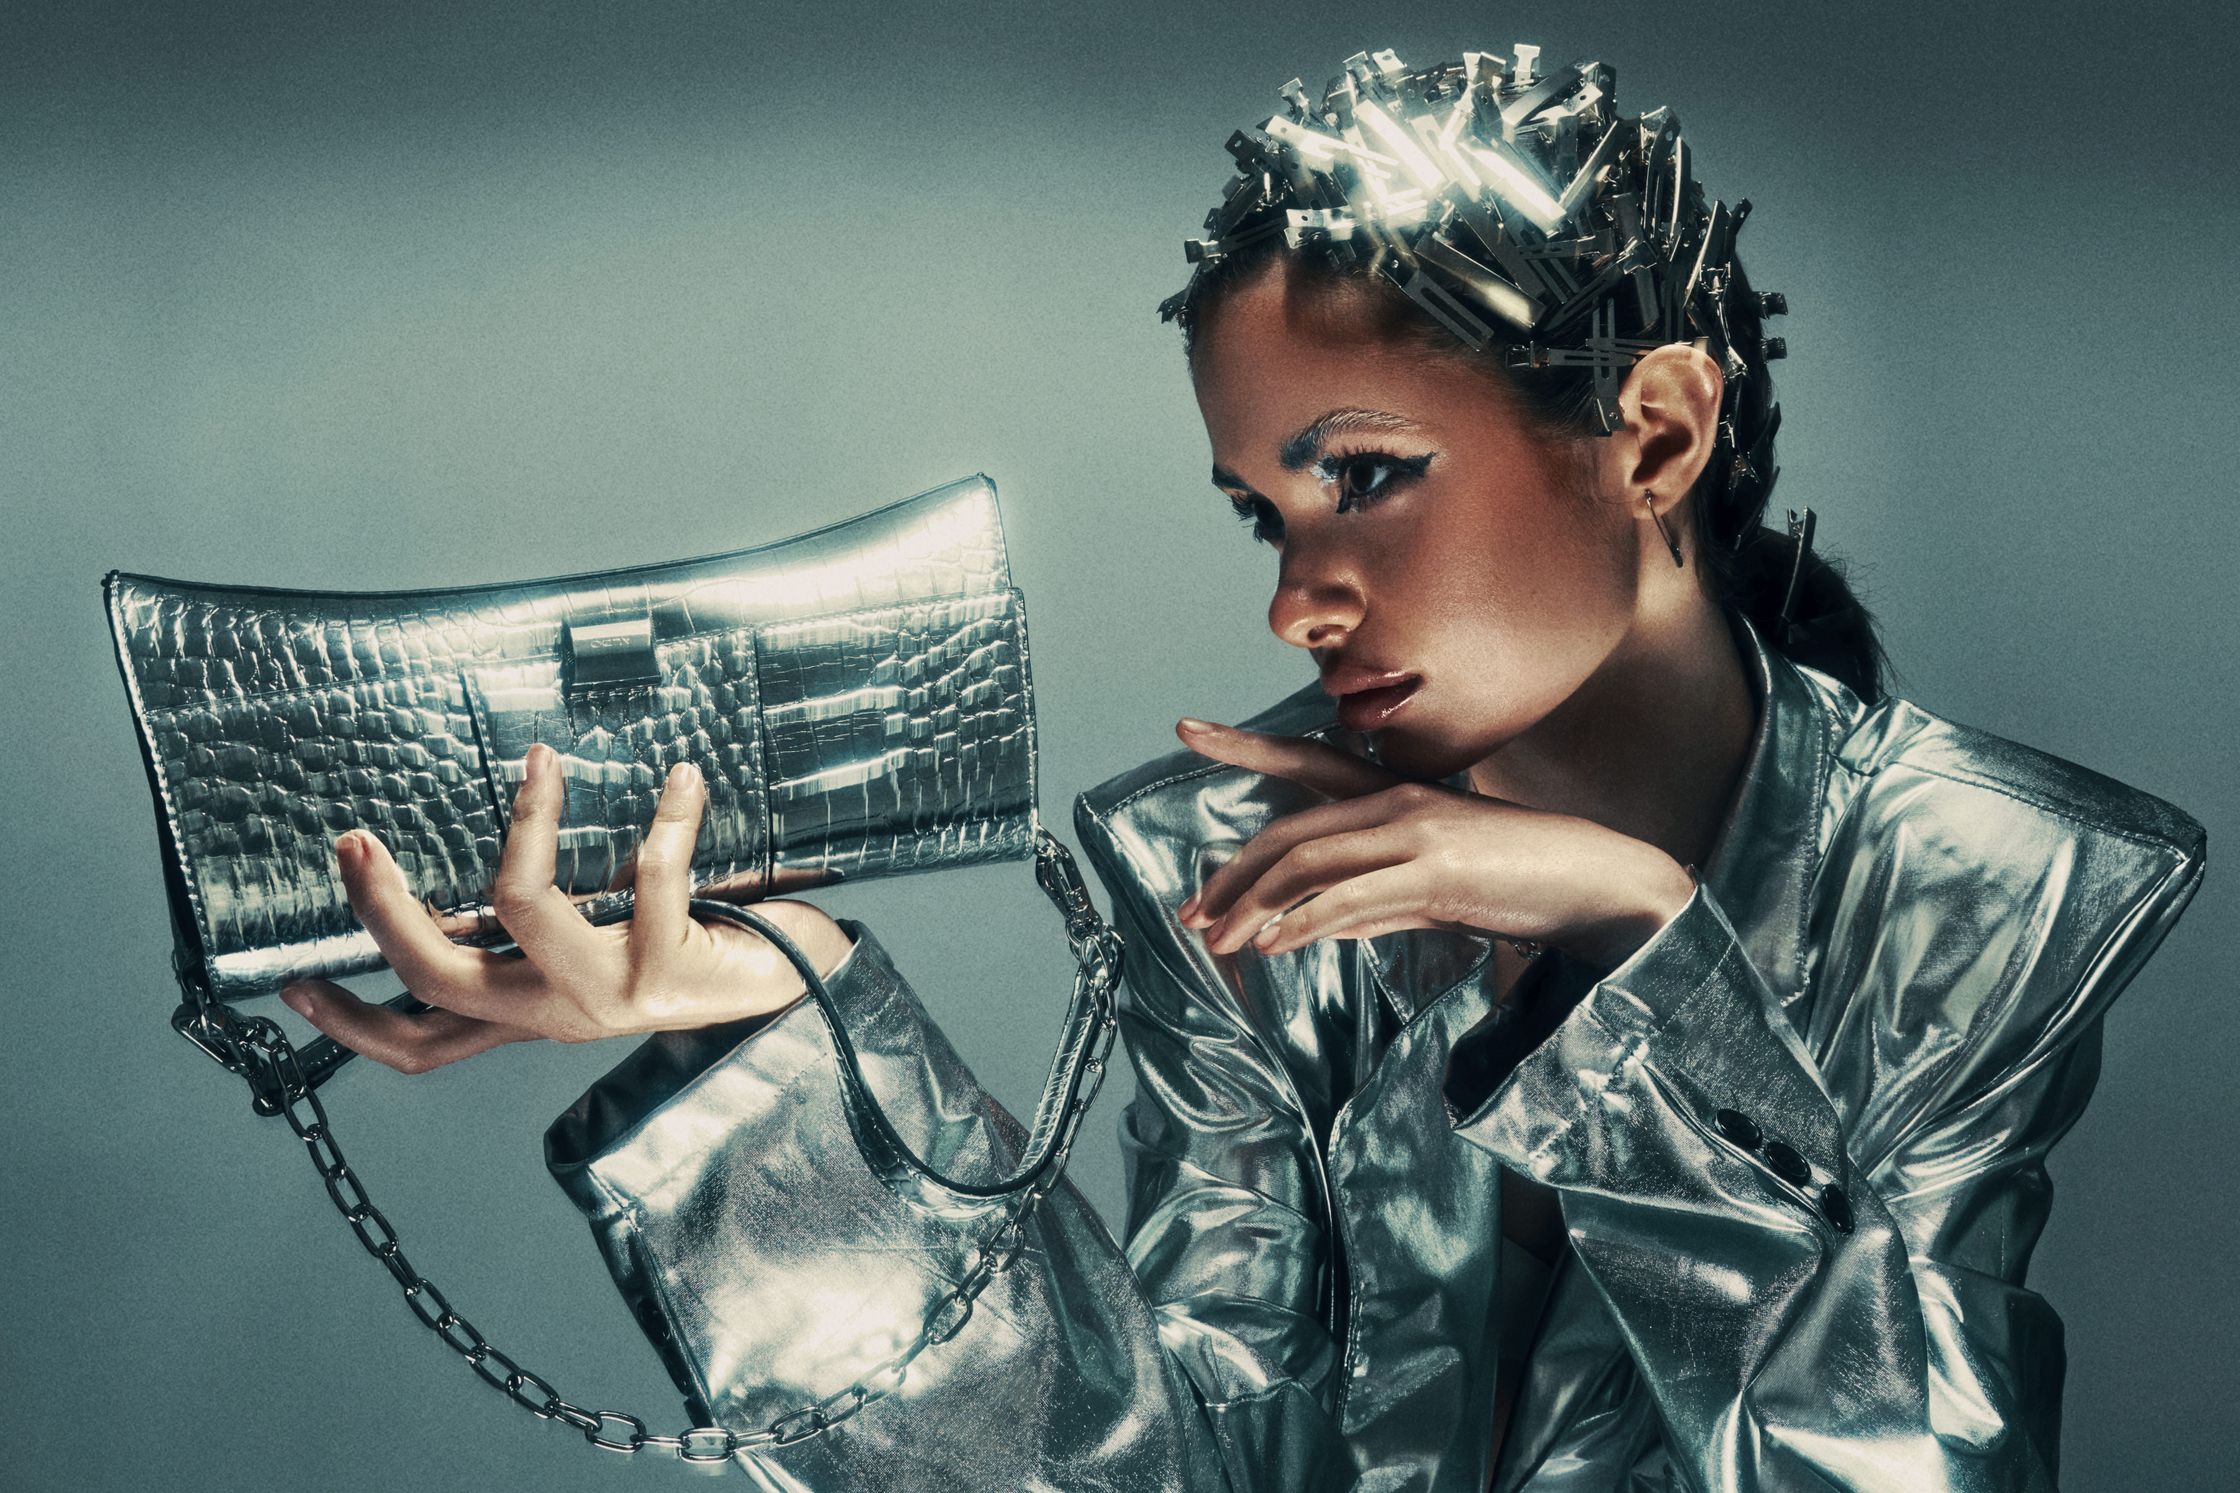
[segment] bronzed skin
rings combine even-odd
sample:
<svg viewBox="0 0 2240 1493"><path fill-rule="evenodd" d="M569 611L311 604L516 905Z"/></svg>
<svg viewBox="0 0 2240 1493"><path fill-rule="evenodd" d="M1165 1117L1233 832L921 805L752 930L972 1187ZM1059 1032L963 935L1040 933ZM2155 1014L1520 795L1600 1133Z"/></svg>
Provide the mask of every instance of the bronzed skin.
<svg viewBox="0 0 2240 1493"><path fill-rule="evenodd" d="M1362 293L1303 284L1280 258L1217 302L1199 328L1192 366L1218 485L1276 533L1279 561L1269 626L1327 671L1342 666L1421 675L1421 688L1376 736L1385 765L1431 781L1468 769L1473 795L1417 786L1388 791L1319 744L1230 730L1180 730L1184 741L1207 756L1305 780L1336 800L1271 824L1181 909L1217 953L1236 950L1287 908L1295 908L1259 945L1279 952L1315 938L1447 925L1545 941L1614 968L1681 907L1693 888L1682 866L1705 860L1747 756L1756 713L1733 639L1699 567L1676 567L1644 493L1675 535L1689 535L1688 493L1713 449L1721 379L1709 356L1685 343L1656 349L1635 366L1622 391L1623 428L1565 446L1529 429L1497 378L1379 331ZM1347 430L1314 442L1336 410Z"/></svg>
<svg viewBox="0 0 2240 1493"><path fill-rule="evenodd" d="M1744 762L1755 716L1741 661L1699 567L1675 567L1643 494L1675 534L1688 536L1687 494L1711 453L1721 375L1703 352L1681 343L1649 353L1625 380L1622 430L1569 447L1532 433L1493 380L1455 359L1377 332L1361 307L1301 289L1281 260L1222 299L1199 330L1192 371L1221 486L1281 533L1269 626L1318 662L1414 672L1424 684L1376 737L1383 767L1330 745L1184 722L1180 737L1203 755L1303 781L1330 801L1271 823L1178 910L1215 951L1291 949L1314 939L1437 926L1539 940L1609 967L1619 964L1685 905ZM688 917L689 868L706 794L689 769L671 776L639 858L635 920L592 929L553 884L561 788L548 750L533 751L493 893L497 914L528 957L510 960L452 944L414 897L374 834L353 829L336 846L352 907L411 991L438 1009L412 1017L365 1003L330 981L290 987L287 1002L340 1043L413 1073L531 1036L570 1041L710 1024L783 1008L804 992L790 965L752 932ZM811 903L775 898L760 904L828 972L850 949L847 933ZM1325 440L1303 442L1300 432L1335 410L1373 411ZM1452 793L1434 781L1467 768L1474 793Z"/></svg>
<svg viewBox="0 0 2240 1493"><path fill-rule="evenodd" d="M556 884L557 840L564 800L556 753L542 743L531 747L490 902L526 958L508 958L452 943L409 889L399 868L372 832L354 828L336 839L337 862L353 909L407 989L437 1009L410 1016L362 1001L339 984L321 980L286 987L282 1000L343 1045L401 1071L417 1074L505 1043L543 1037L569 1042L713 1024L787 1006L806 992L794 968L769 941L728 924L704 924L689 915L692 855L705 809L706 786L690 763L673 768L658 799L654 820L637 853L634 916L627 922L594 928ZM821 973L836 968L853 943L830 917L808 903L774 898L758 908L800 945Z"/></svg>

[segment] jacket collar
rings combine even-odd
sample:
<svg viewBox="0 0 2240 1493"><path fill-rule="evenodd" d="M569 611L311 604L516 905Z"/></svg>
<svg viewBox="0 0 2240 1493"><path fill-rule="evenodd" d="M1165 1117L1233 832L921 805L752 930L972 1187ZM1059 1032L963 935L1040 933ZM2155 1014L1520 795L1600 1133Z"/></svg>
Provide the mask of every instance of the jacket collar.
<svg viewBox="0 0 2240 1493"><path fill-rule="evenodd" d="M1835 715L1852 697L1842 684L1819 672L1805 670L1768 646L1748 618L1730 608L1727 613L1758 709L1757 727L1747 763L1700 877L1726 914L1750 958L1786 1006L1804 993L1808 893L1823 851L1821 828L1836 749Z"/></svg>
<svg viewBox="0 0 2240 1493"><path fill-rule="evenodd" d="M1750 619L1730 607L1726 612L1757 709L1753 743L1701 876L1752 960L1786 1007L1804 994L1807 894L1821 857L1823 811L1836 749L1835 716L1858 706L1845 686L1818 671L1807 671L1767 645ZM1424 930L1389 934L1361 942L1373 972L1403 1021L1408 1021L1443 990L1476 971L1491 944L1473 939L1474 961L1452 941ZM1371 737L1337 731L1374 761ZM1444 781L1448 787L1470 792L1467 768Z"/></svg>

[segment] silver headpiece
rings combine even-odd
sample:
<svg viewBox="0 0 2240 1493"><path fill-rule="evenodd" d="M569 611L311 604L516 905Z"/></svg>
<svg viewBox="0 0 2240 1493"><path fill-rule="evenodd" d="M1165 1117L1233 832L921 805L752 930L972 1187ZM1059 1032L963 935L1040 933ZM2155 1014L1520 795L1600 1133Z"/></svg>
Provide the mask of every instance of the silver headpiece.
<svg viewBox="0 0 2240 1493"><path fill-rule="evenodd" d="M1316 106L1296 78L1280 90L1288 109L1227 141L1240 170L1185 253L1199 268L1188 287L1161 305L1162 316L1175 318L1221 259L1264 237L1281 234L1290 247L1367 265L1383 275L1463 343L1518 368L1591 368L1595 411L1605 434L1619 424L1618 392L1634 361L1656 345L1700 339L1727 375L1722 434L1735 454L1731 483L1770 490L1771 473L1752 469L1752 458L1770 453L1772 419L1747 419L1748 437L1737 443L1734 422L1750 368L1730 329L1731 296L1744 293L1732 243L1750 204L1704 203L1677 120L1666 108L1630 118L1615 111L1615 69L1593 61L1542 72L1537 46L1517 45L1513 57L1469 52L1461 63L1410 72L1390 50L1350 57ZM1782 295L1757 294L1748 323L1787 310ZM1763 360L1785 354L1783 339L1766 337L1755 350Z"/></svg>

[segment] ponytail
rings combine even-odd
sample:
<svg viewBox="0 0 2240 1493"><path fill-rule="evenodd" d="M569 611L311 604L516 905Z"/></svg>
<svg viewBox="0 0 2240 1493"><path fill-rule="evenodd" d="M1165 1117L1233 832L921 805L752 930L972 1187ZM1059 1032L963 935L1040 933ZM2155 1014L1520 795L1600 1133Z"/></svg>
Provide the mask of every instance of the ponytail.
<svg viewBox="0 0 2240 1493"><path fill-rule="evenodd" d="M1806 546L1788 619L1782 617L1797 549L1786 533L1758 525L1737 550L1714 544L1700 547L1699 553L1709 556L1716 589L1726 602L1747 618L1767 644L1794 662L1831 675L1856 693L1868 706L1881 702L1886 692L1887 656L1871 616L1859 602L1842 568Z"/></svg>

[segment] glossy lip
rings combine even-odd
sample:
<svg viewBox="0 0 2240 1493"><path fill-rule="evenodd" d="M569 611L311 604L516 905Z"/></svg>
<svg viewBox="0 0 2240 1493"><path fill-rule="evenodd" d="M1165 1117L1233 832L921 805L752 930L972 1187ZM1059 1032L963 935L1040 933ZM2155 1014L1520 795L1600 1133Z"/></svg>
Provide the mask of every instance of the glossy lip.
<svg viewBox="0 0 2240 1493"><path fill-rule="evenodd" d="M1419 676L1401 675L1398 683L1347 692L1339 697L1336 713L1340 724L1350 731L1365 732L1380 728L1419 692L1422 681Z"/></svg>
<svg viewBox="0 0 2240 1493"><path fill-rule="evenodd" d="M1337 697L1385 687L1416 677L1406 671L1369 669L1353 666L1341 665L1324 671L1321 678L1321 688L1329 695Z"/></svg>

